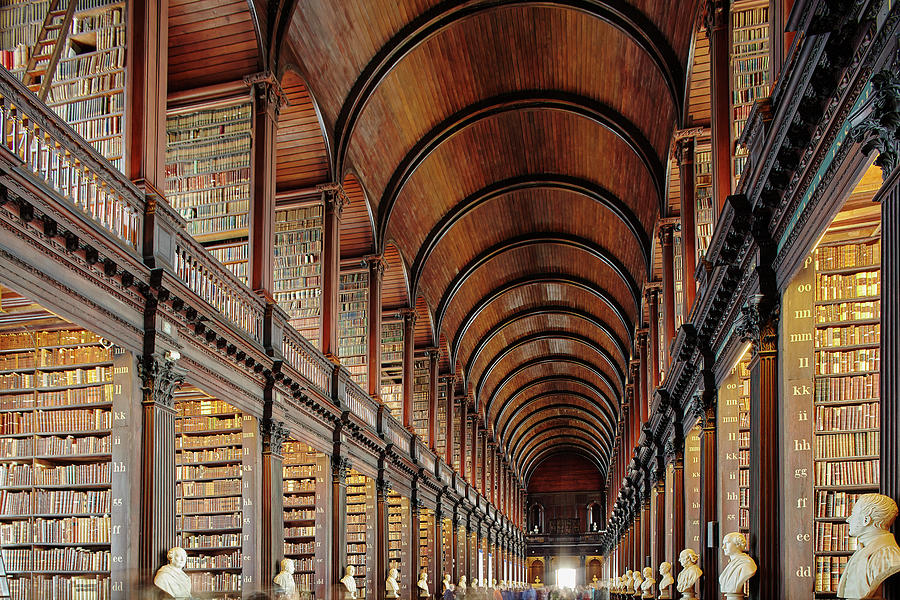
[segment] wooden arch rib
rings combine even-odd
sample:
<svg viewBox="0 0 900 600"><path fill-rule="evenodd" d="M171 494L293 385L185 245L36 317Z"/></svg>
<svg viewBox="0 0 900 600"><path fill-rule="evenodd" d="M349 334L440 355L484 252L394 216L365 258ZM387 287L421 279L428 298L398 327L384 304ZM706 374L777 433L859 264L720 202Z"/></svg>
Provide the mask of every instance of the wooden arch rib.
<svg viewBox="0 0 900 600"><path fill-rule="evenodd" d="M450 116L427 133L410 149L395 169L385 189L379 204L377 225L379 239L385 236L394 206L406 184L421 164L443 143L461 131L481 121L503 113L528 109L553 110L574 114L606 128L627 144L645 166L656 191L659 209L661 213L665 210L664 195L665 167L648 140L635 125L615 110L603 104L579 95L556 91L528 91L500 95L469 106Z"/></svg>
<svg viewBox="0 0 900 600"><path fill-rule="evenodd" d="M515 454L515 450L523 437L540 425L555 420L565 420L575 418L570 415L551 414L550 416L544 416L535 422L531 420L550 411L559 410L578 410L582 415L586 414L596 419L592 413L586 413L583 407L575 404L565 403L557 403L546 406L530 414L525 418L517 422L515 428L510 432L508 441L504 446L507 453ZM611 441L614 437L609 427L601 429L599 421L590 423L598 436L598 441L604 443L604 448L611 452ZM528 429L523 430L527 423ZM577 418L584 418L583 415Z"/></svg>
<svg viewBox="0 0 900 600"><path fill-rule="evenodd" d="M464 376L468 377L480 353L494 337L507 327L521 320L536 316L546 315L550 316L557 315L570 316L584 321L589 325L603 332L613 343L615 347L619 352L619 358L623 367L628 361L628 352L626 346L607 323L590 313L566 306L537 306L513 314L493 326L476 344L465 365Z"/></svg>
<svg viewBox="0 0 900 600"><path fill-rule="evenodd" d="M341 172L356 124L366 105L378 87L399 62L417 47L433 36L477 13L495 8L500 4L494 0L477 0L466 2L446 0L421 14L397 32L376 54L359 75L341 108L336 121L336 146L337 173ZM626 3L596 0L543 0L541 4L582 11L618 29L646 53L658 68L668 88L677 116L682 113L684 82L685 76L676 53L657 26L639 10ZM527 4L529 0L513 0L506 5Z"/></svg>
<svg viewBox="0 0 900 600"><path fill-rule="evenodd" d="M570 247L586 253L608 265L622 279L629 291L635 306L635 313L640 313L641 301L640 288L623 263L609 251L589 240L571 234L530 234L507 240L485 250L460 269L439 300L436 312L436 322L440 325L449 306L455 296L464 285L467 279L478 269L486 265L494 258L511 251L533 245L560 245Z"/></svg>
<svg viewBox="0 0 900 600"><path fill-rule="evenodd" d="M584 448L595 455L602 465L601 472L605 477L606 467L609 461L608 457L599 453L596 442L586 430L568 428L568 433L550 435L545 437L536 437L523 449L521 455L513 457L514 467L518 473L524 473L524 467L529 464L536 454L549 445L559 447L559 442L563 440L576 441L581 442Z"/></svg>
<svg viewBox="0 0 900 600"><path fill-rule="evenodd" d="M488 306L506 293L524 286L542 284L551 284L566 285L581 289L608 305L623 326L629 338L628 345L633 343L633 326L624 310L612 296L604 289L597 287L595 283L579 277L563 274L528 276L508 282L489 292L466 314L454 335L451 345L451 361L455 362L461 342L474 321ZM437 330L441 329L442 323L436 322Z"/></svg>
<svg viewBox="0 0 900 600"><path fill-rule="evenodd" d="M535 429L540 424L551 424L543 428L534 430L534 436L520 437L517 441L508 451L508 455L518 458L526 453L528 449L540 444L541 437L547 434L561 432L572 433L577 432L587 434L597 446L597 451L605 457L611 455L611 442L601 436L602 432L586 422L574 423L556 418L549 418L534 425Z"/></svg>
<svg viewBox="0 0 900 600"><path fill-rule="evenodd" d="M411 289L416 290L426 263L440 240L460 221L479 206L513 192L531 189L553 189L567 191L578 194L593 200L610 211L620 220L636 240L643 256L646 272L649 278L651 263L651 247L650 238L643 225L628 205L611 192L593 182L580 178L561 174L545 173L537 173L505 179L494 183L475 192L456 204L428 233L418 251L411 268Z"/></svg>
<svg viewBox="0 0 900 600"><path fill-rule="evenodd" d="M619 382L619 387L615 389L624 396L625 374L620 370L618 365L606 349L599 346L591 339L583 335L564 331L540 331L520 338L511 343L500 353L494 356L482 372L478 382L475 387L475 398L480 397L487 379L491 373L509 354L517 349L536 341L560 339L582 344L597 353L613 370Z"/></svg>
<svg viewBox="0 0 900 600"><path fill-rule="evenodd" d="M596 466L602 477L606 477L605 466L587 449L580 445L563 443L556 446L550 447L543 450L529 461L522 473L523 479L526 483L529 482L537 467L541 465L544 461L554 456L568 452L581 456Z"/></svg>
<svg viewBox="0 0 900 600"><path fill-rule="evenodd" d="M595 398L586 394L569 390L553 390L531 396L515 408L510 416L500 429L499 438L500 442L508 449L509 444L523 424L535 415L548 410L554 410L560 408L576 408L595 417L600 416L611 441L615 438L616 428L616 420L605 411L603 405L599 404ZM531 405L543 399L561 397L581 401L598 412L588 411L585 406L569 402L556 403L543 406L531 412L524 412Z"/></svg>
<svg viewBox="0 0 900 600"><path fill-rule="evenodd" d="M594 397L570 391L565 392L570 395L577 395L589 401L602 410L611 422L617 422L618 404L612 400L599 388L590 381L577 377L558 374L535 379L522 386L509 395L498 411L495 421L495 428L502 423L501 431L505 431L509 421L516 415L515 410L508 420L504 421L503 417L507 408L514 402L517 397L535 387L549 382L572 383L583 387L593 393ZM537 397L527 400L519 406L523 408L533 402ZM490 401L485 410L485 415L490 415L491 404ZM603 406L597 403L596 398L604 400ZM503 433L500 438L503 439Z"/></svg>
<svg viewBox="0 0 900 600"><path fill-rule="evenodd" d="M508 373L494 388L485 406L487 410L491 406L499 391L503 389L507 384L519 374L531 367L543 364L554 363L562 363L574 365L585 369L595 376L607 386L611 392L616 393L616 388L605 373L597 367L591 362L578 357L566 355L548 355L524 362ZM482 400L476 397L476 411Z"/></svg>

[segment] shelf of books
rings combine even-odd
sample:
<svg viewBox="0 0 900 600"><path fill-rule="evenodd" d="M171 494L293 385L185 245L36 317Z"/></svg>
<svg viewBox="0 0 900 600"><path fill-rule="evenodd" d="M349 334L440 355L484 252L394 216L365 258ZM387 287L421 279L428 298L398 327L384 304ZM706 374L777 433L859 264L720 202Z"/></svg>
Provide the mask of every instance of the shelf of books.
<svg viewBox="0 0 900 600"><path fill-rule="evenodd" d="M301 442L288 439L283 447L284 556L293 560L295 564L294 578L299 591L321 597L325 592L322 582L327 575L325 561L316 557L316 544L317 532L321 533L326 528L326 513L315 508L324 504L327 492L325 475L328 457Z"/></svg>
<svg viewBox="0 0 900 600"><path fill-rule="evenodd" d="M356 571L357 599L362 600L366 597L366 590L373 585L374 569L370 571L368 565L375 565L375 545L368 542L374 538L375 530L375 481L351 469L347 482L346 498L347 556L347 564L354 566Z"/></svg>
<svg viewBox="0 0 900 600"><path fill-rule="evenodd" d="M441 535L441 547L440 545L441 559L440 572L435 571L430 579L437 583L439 579L443 580L443 575L453 573L454 556L452 552L453 548L453 537L454 533L453 528L452 519L446 518L442 520Z"/></svg>
<svg viewBox="0 0 900 600"><path fill-rule="evenodd" d="M460 426L459 417L462 413L463 405L458 401L454 399L454 413L456 416L456 423L454 423L454 434L452 442L453 446L452 467L457 474L462 473L461 457L462 439L461 441L462 429Z"/></svg>
<svg viewBox="0 0 900 600"><path fill-rule="evenodd" d="M252 106L247 100L203 107L188 107L170 111L167 117L166 186L167 199L187 222L187 231L205 246L224 265L246 283L247 271L250 182L250 156L252 141Z"/></svg>
<svg viewBox="0 0 900 600"><path fill-rule="evenodd" d="M403 322L395 316L383 318L382 325L381 372L381 384L380 388L381 402L387 407L394 418L402 422L403 340Z"/></svg>
<svg viewBox="0 0 900 600"><path fill-rule="evenodd" d="M320 337L322 286L323 205L320 201L306 205L275 211L274 282L274 299L288 315L290 324L319 350Z"/></svg>
<svg viewBox="0 0 900 600"><path fill-rule="evenodd" d="M767 0L736 0L731 7L731 63L732 73L731 84L732 100L731 104L732 114L731 141L733 153L732 175L734 188L737 184L747 159L747 149L738 147L737 142L741 135L755 101L767 96L769 92L769 21Z"/></svg>
<svg viewBox="0 0 900 600"><path fill-rule="evenodd" d="M130 523L129 478L125 473L126 451L111 438L126 437L131 414L130 357L96 335L39 310L33 327L16 318L0 320L0 545L12 599L65 598L124 598L122 557L127 553L126 536L112 534ZM9 310L8 291L4 287L4 308ZM114 516L112 506L123 507Z"/></svg>
<svg viewBox="0 0 900 600"><path fill-rule="evenodd" d="M456 541L456 555L455 560L459 574L465 574L467 550L467 545L468 541L465 523L461 521L455 533L457 538Z"/></svg>
<svg viewBox="0 0 900 600"><path fill-rule="evenodd" d="M119 170L124 166L123 149L125 94L126 21L124 3L105 0L80 0L64 42L60 59L53 74L46 100L48 106ZM59 23L54 21L55 31L48 31L49 35L41 36L42 26L50 3L18 1L4 4L0 11L0 57L3 65L21 79L25 73L29 57L34 52L40 38L52 44L59 38ZM47 68L47 59L36 64L38 73ZM38 76L35 83L41 84L43 76ZM47 53L45 45L39 52Z"/></svg>
<svg viewBox="0 0 900 600"><path fill-rule="evenodd" d="M746 535L749 535L751 502L750 493L750 464L751 460L750 437L750 374L750 353L746 352L736 367L738 382L738 427L739 489L739 517L738 522L739 530Z"/></svg>
<svg viewBox="0 0 900 600"><path fill-rule="evenodd" d="M438 380L438 392L436 418L437 420L436 432L437 441L436 439L437 454L445 463L449 463L449 458L446 454L447 416L447 395L448 391L447 382L443 380Z"/></svg>
<svg viewBox="0 0 900 600"><path fill-rule="evenodd" d="M814 477L816 500L815 533L815 552L816 592L823 595L834 595L842 572L850 555L857 548L856 539L848 536L848 525L844 522L860 494L879 491L879 400L880 340L880 268L881 242L879 236L848 238L845 234L834 240L828 235L814 252L815 281L814 332L815 355L814 402Z"/></svg>
<svg viewBox="0 0 900 600"><path fill-rule="evenodd" d="M707 252L715 223L715 217L712 199L712 177L711 173L712 161L711 143L709 139L695 139L694 164L695 208L696 248L698 262Z"/></svg>
<svg viewBox="0 0 900 600"><path fill-rule="evenodd" d="M687 547L699 552L700 534L700 499L701 495L700 484L700 429L699 425L691 429L688 433L685 440L684 461L684 484L686 513L685 518L685 532Z"/></svg>
<svg viewBox="0 0 900 600"><path fill-rule="evenodd" d="M675 326L676 332L684 321L684 297L683 274L683 267L681 234L676 232L673 237L673 253L674 275L675 299Z"/></svg>
<svg viewBox="0 0 900 600"><path fill-rule="evenodd" d="M195 388L183 387L175 396L176 429L176 543L187 551L188 558L185 570L191 578L193 590L217 598L241 598L243 567L244 534L250 532L243 519L243 483L253 458L244 444L244 437L255 438L255 420L224 401L209 396Z"/></svg>
<svg viewBox="0 0 900 600"><path fill-rule="evenodd" d="M427 569L430 582L437 581L434 574L437 572L437 568L432 564L435 552L435 520L434 511L427 508L420 508L419 515L418 549L419 559L418 569L424 568Z"/></svg>
<svg viewBox="0 0 900 600"><path fill-rule="evenodd" d="M403 577L408 571L410 542L411 538L410 523L410 499L395 492L388 494L387 502L388 506L388 529L387 534L388 568L396 568L401 574L399 582L402 597L408 593L410 583L407 576Z"/></svg>
<svg viewBox="0 0 900 600"><path fill-rule="evenodd" d="M349 371L354 381L365 389L367 382L367 357L369 281L369 273L366 269L356 268L344 270L340 273L339 292L338 353L341 364Z"/></svg>
<svg viewBox="0 0 900 600"><path fill-rule="evenodd" d="M429 420L430 388L430 373L429 360L425 357L416 357L414 364L413 399L413 427L414 431L425 443L429 442L428 438Z"/></svg>

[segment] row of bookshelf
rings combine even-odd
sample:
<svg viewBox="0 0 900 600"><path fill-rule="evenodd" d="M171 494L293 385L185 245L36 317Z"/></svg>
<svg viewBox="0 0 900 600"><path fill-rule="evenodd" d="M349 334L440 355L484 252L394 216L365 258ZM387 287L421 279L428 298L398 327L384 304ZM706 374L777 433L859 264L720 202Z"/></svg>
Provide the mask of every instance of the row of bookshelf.
<svg viewBox="0 0 900 600"><path fill-rule="evenodd" d="M830 462L824 461L815 463L815 485L822 487L856 486L875 487L879 484L879 459L861 460L845 462Z"/></svg>
<svg viewBox="0 0 900 600"><path fill-rule="evenodd" d="M111 383L51 391L37 391L14 394L0 394L0 410L16 410L23 411L37 409L67 408L79 405L104 404L111 403L114 389Z"/></svg>
<svg viewBox="0 0 900 600"><path fill-rule="evenodd" d="M0 413L0 434L6 435L29 434L108 430L112 424L111 411L102 409L74 409L66 411L44 411L38 410L31 412L12 412Z"/></svg>
<svg viewBox="0 0 900 600"><path fill-rule="evenodd" d="M880 422L880 405L876 402L869 402L860 404L844 406L815 406L815 429L820 432L845 431L852 429L877 429Z"/></svg>
<svg viewBox="0 0 900 600"><path fill-rule="evenodd" d="M849 274L841 273L828 275L818 274L816 278L817 301L824 302L839 300L849 300L879 296L881 290L880 271L863 271Z"/></svg>
<svg viewBox="0 0 900 600"><path fill-rule="evenodd" d="M869 432L837 433L830 435L816 435L815 442L816 457L831 459L847 457L874 456L879 455L879 447L880 435L878 431L867 431Z"/></svg>
<svg viewBox="0 0 900 600"><path fill-rule="evenodd" d="M848 536L849 527L848 523L817 522L815 530L815 539L814 548L816 552L854 552L857 548L857 538Z"/></svg>
<svg viewBox="0 0 900 600"><path fill-rule="evenodd" d="M51 467L44 466L39 464L33 466L27 463L11 463L7 464L0 464L0 486L9 487L79 484L109 484L110 468L109 463L83 464L74 464Z"/></svg>
<svg viewBox="0 0 900 600"><path fill-rule="evenodd" d="M368 345L368 290L369 280L367 271L357 271L341 272L339 282L339 305L340 309L338 327L338 355L343 365L348 366L354 381L365 388L367 372L366 368Z"/></svg>

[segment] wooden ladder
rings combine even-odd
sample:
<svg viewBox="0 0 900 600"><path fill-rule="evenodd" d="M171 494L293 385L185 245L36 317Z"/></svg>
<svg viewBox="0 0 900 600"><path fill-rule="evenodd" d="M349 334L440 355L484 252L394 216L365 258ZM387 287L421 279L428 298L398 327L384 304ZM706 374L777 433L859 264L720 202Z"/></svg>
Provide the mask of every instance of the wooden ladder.
<svg viewBox="0 0 900 600"><path fill-rule="evenodd" d="M50 0L49 8L44 20L28 61L22 82L43 101L46 100L56 69L66 43L78 0L68 0L66 9L59 9L62 0ZM53 32L58 32L54 40L50 37ZM36 83L37 77L41 77L40 84ZM51 48L48 53L47 48Z"/></svg>

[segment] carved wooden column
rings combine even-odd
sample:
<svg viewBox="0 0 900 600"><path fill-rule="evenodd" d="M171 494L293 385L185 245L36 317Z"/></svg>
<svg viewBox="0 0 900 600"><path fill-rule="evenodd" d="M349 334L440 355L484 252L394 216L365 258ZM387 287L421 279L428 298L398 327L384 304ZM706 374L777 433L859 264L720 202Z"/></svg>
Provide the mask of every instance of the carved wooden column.
<svg viewBox="0 0 900 600"><path fill-rule="evenodd" d="M646 286L644 292L645 300L648 306L649 318L649 354L650 390L648 396L648 401L659 385L659 338L660 334L659 325L659 296L661 287L657 282Z"/></svg>
<svg viewBox="0 0 900 600"><path fill-rule="evenodd" d="M665 555L666 515L667 511L665 487L665 469L657 476L662 477L656 483L654 487L654 492L656 495L656 513L654 514L656 538L653 543L651 562L655 570L658 570L658 565L668 558Z"/></svg>
<svg viewBox="0 0 900 600"><path fill-rule="evenodd" d="M366 262L369 268L369 317L368 324L367 389L369 396L375 399L380 399L381 386L382 328L382 297L384 273L386 264L383 256L373 256L366 257Z"/></svg>
<svg viewBox="0 0 900 600"><path fill-rule="evenodd" d="M480 424L476 414L471 415L471 469L469 480L470 486L477 488L477 463L479 456L478 445L478 441L480 433Z"/></svg>
<svg viewBox="0 0 900 600"><path fill-rule="evenodd" d="M283 445L288 436L288 431L283 422L267 418L259 421L260 436L262 444L262 502L261 513L263 518L261 536L261 574L270 579L279 572L279 562L284 555L283 466Z"/></svg>
<svg viewBox="0 0 900 600"><path fill-rule="evenodd" d="M672 220L659 224L659 239L662 250L662 266L663 278L662 287L664 311L664 330L662 334L664 338L664 360L667 371L671 363L671 358L669 352L670 345L675 335L675 294L674 271L674 232L678 224Z"/></svg>
<svg viewBox="0 0 900 600"><path fill-rule="evenodd" d="M642 416L644 412L641 391L641 366L639 360L631 360L629 365L631 385L630 387L631 391L629 399L631 404L630 419L630 437L628 449L629 454L633 453L634 448L638 443L640 436L642 421Z"/></svg>
<svg viewBox="0 0 900 600"><path fill-rule="evenodd" d="M414 363L415 325L417 317L414 308L406 308L400 311L403 321L403 366L402 399L403 426L410 431L414 431L413 424L413 395Z"/></svg>
<svg viewBox="0 0 900 600"><path fill-rule="evenodd" d="M459 553L458 548L458 533L460 525L460 520L457 511L454 510L451 523L452 523L451 542L451 552L452 558L451 562L452 566L451 571L451 578L454 584L458 582L461 572L458 557Z"/></svg>
<svg viewBox="0 0 900 600"><path fill-rule="evenodd" d="M459 437L460 441L460 466L458 475L465 481L467 480L468 469L467 468L467 454L466 450L467 444L467 427L468 421L466 401L465 395L460 399L459 414L460 433Z"/></svg>
<svg viewBox="0 0 900 600"><path fill-rule="evenodd" d="M703 392L710 398L705 398L701 407L700 460L701 485L700 506L700 537L699 552L704 573L700 588L704 598L716 598L718 593L719 540L710 541L707 537L709 523L718 521L718 511L717 418L715 388ZM720 537L729 531L720 531ZM721 526L727 527L728 523Z"/></svg>
<svg viewBox="0 0 900 600"><path fill-rule="evenodd" d="M286 98L275 75L269 71L245 77L245 82L251 86L253 101L253 145L251 157L251 186L249 240L250 249L249 262L249 281L251 289L271 300L274 284L274 262L275 228L274 223L276 180L276 140L279 114L286 102Z"/></svg>
<svg viewBox="0 0 900 600"><path fill-rule="evenodd" d="M649 402L648 361L648 347L649 329L639 329L636 336L638 348L639 366L640 401L640 418L641 426L649 420Z"/></svg>
<svg viewBox="0 0 900 600"><path fill-rule="evenodd" d="M385 478L383 468L381 468L376 483L376 527L377 535L375 557L374 598L384 598L386 587L386 579L389 567L388 562L388 531L389 527L388 520L388 498L391 488L390 482Z"/></svg>
<svg viewBox="0 0 900 600"><path fill-rule="evenodd" d="M637 567L642 568L648 565L651 553L651 501L650 492L652 488L649 483L649 475L642 499L642 515L641 520L642 528L641 532L642 536L640 561Z"/></svg>
<svg viewBox="0 0 900 600"><path fill-rule="evenodd" d="M684 483L684 441L678 438L673 444L670 440L666 447L666 452L673 466L672 486L673 496L673 521L672 525L673 537L673 555L666 559L673 565L673 575L676 579L681 570L678 558L680 551L686 547L685 532L685 523L686 513Z"/></svg>
<svg viewBox="0 0 900 600"><path fill-rule="evenodd" d="M778 325L780 308L773 296L757 296L742 309L742 319L737 332L753 344L753 354L750 365L751 374L750 423L750 493L752 500L750 514L750 554L755 556L761 573L767 574L751 581L751 598L760 600L779 597L782 568L780 545L780 491L778 421L781 414L778 373ZM761 276L761 286L770 278Z"/></svg>
<svg viewBox="0 0 900 600"><path fill-rule="evenodd" d="M184 380L185 371L176 366L177 357L174 352L165 355L153 354L138 359L138 372L142 385L141 492L140 516L141 520L140 560L141 580L145 583L151 583L156 570L167 563L166 554L175 544L175 502L173 492L176 480L175 463L175 414L173 394Z"/></svg>
<svg viewBox="0 0 900 600"><path fill-rule="evenodd" d="M483 496L488 497L489 494L487 488L487 468L488 464L487 457L488 446L487 441L487 432L482 429L480 433L481 454L480 458L481 464L481 468L480 489Z"/></svg>
<svg viewBox="0 0 900 600"><path fill-rule="evenodd" d="M349 460L335 453L331 465L332 469L331 520L331 544L330 587L334 600L339 600L343 598L340 592L340 580L343 576L347 560L346 527L346 481L349 474L350 466Z"/></svg>
<svg viewBox="0 0 900 600"><path fill-rule="evenodd" d="M339 280L340 274L340 222L343 208L346 203L346 197L340 185L334 183L316 186L322 192L324 205L322 269L323 276L322 317L322 352L334 362L338 362Z"/></svg>
<svg viewBox="0 0 900 600"><path fill-rule="evenodd" d="M675 141L675 156L679 167L680 183L680 208L682 261L683 313L686 322L694 302L696 291L695 275L697 250L696 245L694 166L694 137L683 137Z"/></svg>
<svg viewBox="0 0 900 600"><path fill-rule="evenodd" d="M438 387L438 374L440 351L436 347L425 351L429 361L429 399L428 424L429 446L434 453L437 454L437 441Z"/></svg>
<svg viewBox="0 0 900 600"><path fill-rule="evenodd" d="M421 511L424 507L415 490L417 483L414 477L413 486L413 496L410 500L410 536L409 563L407 566L407 573L400 575L406 577L409 583L410 595L411 599L418 597L417 590L418 573L420 561L420 556L419 535ZM383 598L383 595L376 597Z"/></svg>
<svg viewBox="0 0 900 600"><path fill-rule="evenodd" d="M455 420L456 416L455 409L455 377L452 375L441 376L441 380L447 388L446 399L446 421L445 450L446 464L452 468L453 464L454 441L456 432L456 425Z"/></svg>
<svg viewBox="0 0 900 600"><path fill-rule="evenodd" d="M704 17L704 23L710 47L711 131L712 155L712 189L713 205L716 209L716 217L720 213L726 198L731 194L732 180L731 164L732 156L730 133L731 123L731 96L730 87L731 75L729 29L730 0L708 0Z"/></svg>

